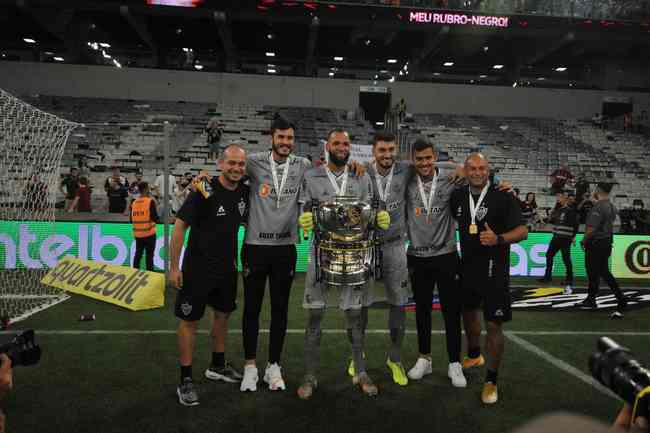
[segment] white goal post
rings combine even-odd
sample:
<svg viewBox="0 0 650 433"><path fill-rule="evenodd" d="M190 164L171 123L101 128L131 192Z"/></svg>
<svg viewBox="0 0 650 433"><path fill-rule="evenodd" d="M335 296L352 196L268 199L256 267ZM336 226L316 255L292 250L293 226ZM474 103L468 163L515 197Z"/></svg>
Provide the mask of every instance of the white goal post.
<svg viewBox="0 0 650 433"><path fill-rule="evenodd" d="M55 233L55 200L59 182L59 169L65 146L71 132L81 124L71 122L40 110L0 89L0 323L6 325L23 319L68 298L62 291L43 285L39 282L48 269L46 264L36 259L38 252L32 250L30 239L21 239L21 235L34 236L45 238ZM26 225L30 230L23 230Z"/></svg>

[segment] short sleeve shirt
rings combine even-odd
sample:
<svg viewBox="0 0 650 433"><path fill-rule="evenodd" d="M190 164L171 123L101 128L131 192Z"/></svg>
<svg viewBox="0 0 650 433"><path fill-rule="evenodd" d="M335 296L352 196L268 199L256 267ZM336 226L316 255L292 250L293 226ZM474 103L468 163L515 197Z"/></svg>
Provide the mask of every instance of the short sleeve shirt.
<svg viewBox="0 0 650 433"><path fill-rule="evenodd" d="M608 200L599 200L593 207L587 217L586 221L586 225L593 227L593 231L592 240L602 240L611 239L613 235L613 224L616 217L617 211L613 204Z"/></svg>
<svg viewBox="0 0 650 433"><path fill-rule="evenodd" d="M406 195L407 209L407 223L409 239L408 255L420 257L430 257L456 252L456 241L455 237L456 225L449 202L453 192L457 187L449 177L452 171L438 167L438 175L433 200L429 211L421 196L418 180L416 176L411 179L408 186ZM424 194L427 200L433 184L433 180L423 183Z"/></svg>
<svg viewBox="0 0 650 433"><path fill-rule="evenodd" d="M471 218L469 208L469 185L454 191L450 203L458 224L462 260L464 264L475 263L483 263L493 259L498 268L507 272L509 267L510 245L483 246L480 242L479 234L470 234ZM479 233L485 230L486 222L495 233L499 235L510 231L518 226L522 225L521 209L514 196L491 187L477 210L476 221ZM478 195L474 195L474 202L478 202Z"/></svg>
<svg viewBox="0 0 650 433"><path fill-rule="evenodd" d="M248 199L248 187L241 184L234 190L230 190L223 187L216 177L211 184L214 193L206 200L199 192L192 192L177 213L177 217L189 225L190 229L188 245L185 251L183 262L183 272L189 272L220 274L227 274L236 272L237 238L239 227L247 219L249 206Z"/></svg>
<svg viewBox="0 0 650 433"><path fill-rule="evenodd" d="M300 201L308 206L313 200L322 201L327 201L332 199L337 196L337 192L331 183L326 170L326 166L323 165L309 170L305 173L305 177L301 191L301 196ZM333 173L336 182L339 188L342 188L344 176L347 176L346 190L342 195L355 197L362 201L370 204L372 200L372 189L370 183L370 179L367 173L360 177L348 171L347 175L343 172L337 174Z"/></svg>
<svg viewBox="0 0 650 433"><path fill-rule="evenodd" d="M247 159L247 173L250 178L250 216L247 229L245 242L249 244L262 245L292 245L298 241L298 226L297 222L299 209L298 201L301 187L306 170L311 167L311 163L306 158L291 156L285 163L276 165L276 173L278 185L281 184L284 171L287 164L289 171L279 199L273 178L270 159L270 152L252 153Z"/></svg>
<svg viewBox="0 0 650 433"><path fill-rule="evenodd" d="M403 236L406 231L406 205L405 194L408 182L413 177L414 169L412 165L407 162L399 161L394 164L392 179L389 175L383 176L376 171L374 165L369 166L367 172L370 178L370 182L373 194L373 198L380 201L382 208L389 212L391 223L387 230L380 230L381 236L385 239L392 239L399 236ZM386 195L384 195L389 179L390 185ZM381 187L381 193L378 191Z"/></svg>

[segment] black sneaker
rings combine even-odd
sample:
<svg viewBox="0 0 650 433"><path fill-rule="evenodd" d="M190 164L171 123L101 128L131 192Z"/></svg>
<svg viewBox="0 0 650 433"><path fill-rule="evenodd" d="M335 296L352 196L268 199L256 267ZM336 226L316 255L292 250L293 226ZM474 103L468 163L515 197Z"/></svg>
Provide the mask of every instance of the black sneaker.
<svg viewBox="0 0 650 433"><path fill-rule="evenodd" d="M210 366L205 372L205 377L208 379L217 381L221 380L230 383L236 383L240 382L242 378L242 374L237 371L227 362L224 367L218 367Z"/></svg>
<svg viewBox="0 0 650 433"><path fill-rule="evenodd" d="M595 309L597 308L597 304L595 299L590 297L588 297L576 305L580 308L589 309Z"/></svg>
<svg viewBox="0 0 650 433"><path fill-rule="evenodd" d="M627 306L628 306L628 302L626 298L623 298L618 301L617 308L618 311L622 311L626 310Z"/></svg>
<svg viewBox="0 0 650 433"><path fill-rule="evenodd" d="M182 384L177 387L177 393L180 404L186 406L194 406L199 405L199 398L194 385L193 381L189 378L185 378Z"/></svg>

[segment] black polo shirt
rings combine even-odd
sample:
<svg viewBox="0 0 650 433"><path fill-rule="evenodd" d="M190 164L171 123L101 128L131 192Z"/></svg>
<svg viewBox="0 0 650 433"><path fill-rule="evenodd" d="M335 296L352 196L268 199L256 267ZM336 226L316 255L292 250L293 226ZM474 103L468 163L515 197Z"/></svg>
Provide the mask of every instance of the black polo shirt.
<svg viewBox="0 0 650 433"><path fill-rule="evenodd" d="M211 185L214 193L206 200L199 192L192 192L175 216L190 225L189 241L183 259L183 272L196 272L200 275L221 275L236 272L237 240L239 226L245 222L248 216L249 204L248 200L249 192L248 187L240 183L235 191L224 188L217 178L213 178Z"/></svg>
<svg viewBox="0 0 650 433"><path fill-rule="evenodd" d="M496 235L502 234L510 231L518 226L522 225L521 207L513 195L499 190L493 187L490 188L477 212L476 222L479 234L470 234L469 229L471 222L471 216L469 210L469 185L453 192L450 201L451 209L458 223L464 279L477 282L482 278L498 273L507 281L509 272L510 260L510 245L483 246L480 242L480 232L484 231L486 222ZM474 201L478 202L478 194L474 196Z"/></svg>

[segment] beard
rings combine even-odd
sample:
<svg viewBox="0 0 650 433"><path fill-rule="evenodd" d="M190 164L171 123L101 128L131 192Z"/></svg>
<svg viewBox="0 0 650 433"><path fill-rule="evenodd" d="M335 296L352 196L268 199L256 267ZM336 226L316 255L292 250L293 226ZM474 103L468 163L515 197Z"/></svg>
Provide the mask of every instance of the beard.
<svg viewBox="0 0 650 433"><path fill-rule="evenodd" d="M349 153L343 158L338 158L334 153L330 151L329 154L329 161L331 161L334 165L338 167L342 167L346 165L349 159L350 155Z"/></svg>
<svg viewBox="0 0 650 433"><path fill-rule="evenodd" d="M282 155L282 156L289 155L293 149L289 146L281 145L280 144L272 143L272 148L274 152L278 155Z"/></svg>
<svg viewBox="0 0 650 433"><path fill-rule="evenodd" d="M394 163L394 158L390 158L384 159L383 158L377 161L378 166L383 168L386 169L390 169Z"/></svg>

